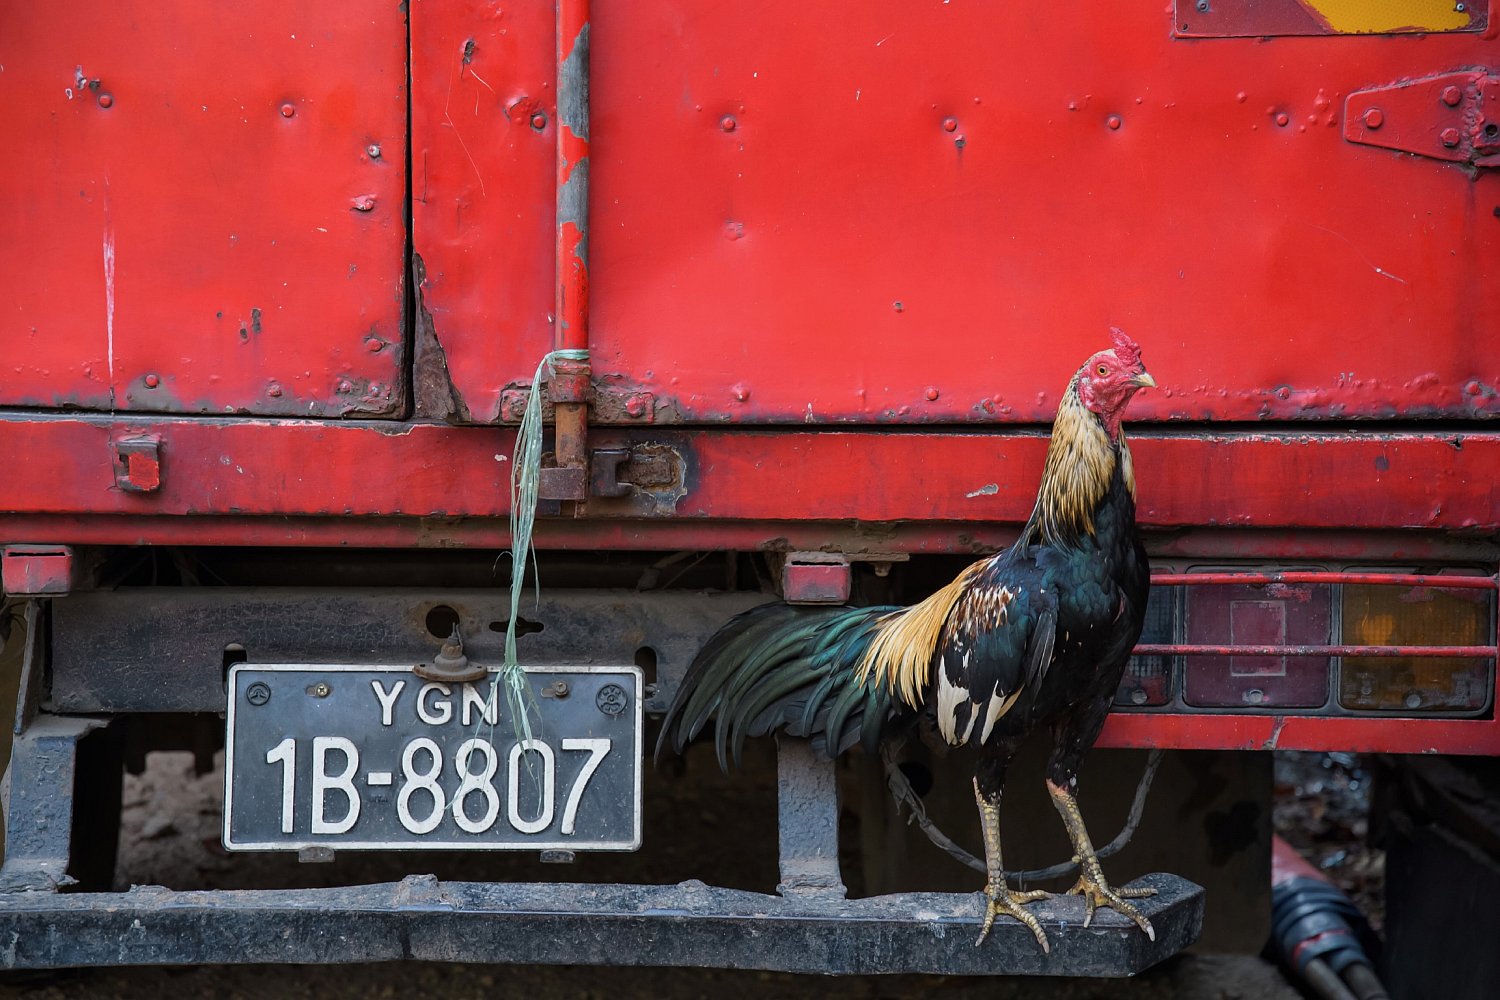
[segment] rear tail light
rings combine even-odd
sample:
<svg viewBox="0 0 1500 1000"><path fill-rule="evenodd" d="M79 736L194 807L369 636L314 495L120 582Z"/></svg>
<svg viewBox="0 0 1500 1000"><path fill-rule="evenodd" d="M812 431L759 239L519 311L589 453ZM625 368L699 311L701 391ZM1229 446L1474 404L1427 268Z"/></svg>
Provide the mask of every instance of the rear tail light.
<svg viewBox="0 0 1500 1000"><path fill-rule="evenodd" d="M1172 658L1165 656L1137 656L1130 658L1115 699L1115 705L1136 707L1166 705L1172 697ZM1144 628L1139 641L1143 643L1171 643L1175 637L1176 597L1175 588L1157 587L1150 592Z"/></svg>
<svg viewBox="0 0 1500 1000"><path fill-rule="evenodd" d="M1329 585L1270 584L1263 585L1187 587L1185 620L1188 643L1225 643L1231 647L1328 645L1332 631L1332 603ZM1328 656L1310 655L1227 655L1186 657L1184 695L1187 704L1203 707L1252 707L1315 708L1327 703L1329 682Z"/></svg>
<svg viewBox="0 0 1500 1000"><path fill-rule="evenodd" d="M1397 572L1298 570L1271 573L1240 569L1155 575L1145 629L1114 700L1119 707L1176 706L1178 711L1303 711L1324 714L1371 713L1418 715L1433 713L1482 715L1492 703L1496 662L1496 578L1492 576L1422 575Z"/></svg>
<svg viewBox="0 0 1500 1000"><path fill-rule="evenodd" d="M1492 633L1493 593L1477 590L1442 590L1431 587L1404 587L1352 585L1343 587L1342 612L1344 642L1351 645L1390 646L1478 646L1488 644ZM1353 710L1410 711L1476 711L1488 703L1492 660L1481 657L1442 657L1407 655L1384 657L1349 656L1342 659L1339 682L1339 704Z"/></svg>

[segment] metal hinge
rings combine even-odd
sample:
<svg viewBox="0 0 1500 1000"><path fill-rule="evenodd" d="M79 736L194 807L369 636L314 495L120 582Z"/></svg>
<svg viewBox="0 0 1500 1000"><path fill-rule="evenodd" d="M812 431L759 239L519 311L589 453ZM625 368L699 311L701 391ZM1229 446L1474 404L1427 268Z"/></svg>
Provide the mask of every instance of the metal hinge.
<svg viewBox="0 0 1500 1000"><path fill-rule="evenodd" d="M1381 147L1437 159L1483 167L1500 166L1500 77L1482 69L1450 73L1350 93L1345 104L1344 136L1350 142Z"/></svg>

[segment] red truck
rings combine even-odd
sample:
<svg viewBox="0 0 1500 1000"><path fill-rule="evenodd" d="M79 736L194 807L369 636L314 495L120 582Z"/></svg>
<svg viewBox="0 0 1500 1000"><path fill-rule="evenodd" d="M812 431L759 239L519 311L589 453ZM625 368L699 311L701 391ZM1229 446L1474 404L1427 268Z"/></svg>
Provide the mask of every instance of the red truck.
<svg viewBox="0 0 1500 1000"><path fill-rule="evenodd" d="M1500 80L1491 3L1181 0L1080 9L942 0L844 4L428 0L209 4L13 5L0 17L0 130L13 156L1 174L0 521L7 630L22 644L0 891L0 964L10 966L412 958L712 965L831 972L1130 973L1196 937L1203 891L1160 875L1155 943L1108 920L1039 954L1019 924L975 950L976 903L966 870L923 883L889 803L789 743L780 750L780 893L691 880L661 864L653 884L616 879L591 850L677 858L715 834L670 811L646 744L696 649L730 615L761 601L914 601L1013 537L1029 512L1061 388L1116 324L1138 339L1161 390L1137 398L1129 427L1154 576L1150 621L1099 745L1176 751L1308 749L1466 755L1500 754L1494 693L1500 524ZM224 768L223 847L317 860L394 851L399 880L358 887L112 891L121 770L174 747ZM547 427L534 483L537 596L512 604L512 483L518 426L530 402ZM508 632L529 674L538 729L528 740L477 684L503 662ZM453 856L483 867L498 848L575 866L512 877L429 876ZM1200 789L1192 763L1164 771L1156 795ZM1251 862L1267 862L1263 815L1243 845ZM1267 755L1233 754L1248 766L1264 805Z"/></svg>

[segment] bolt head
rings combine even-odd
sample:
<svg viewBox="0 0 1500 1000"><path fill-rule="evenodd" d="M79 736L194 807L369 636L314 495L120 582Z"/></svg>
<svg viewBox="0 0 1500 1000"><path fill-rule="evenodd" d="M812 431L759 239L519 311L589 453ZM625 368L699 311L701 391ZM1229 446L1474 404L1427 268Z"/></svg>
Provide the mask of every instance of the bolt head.
<svg viewBox="0 0 1500 1000"><path fill-rule="evenodd" d="M268 396L275 398L279 398L282 394L283 390L279 385L275 384L268 387L267 392Z"/></svg>
<svg viewBox="0 0 1500 1000"><path fill-rule="evenodd" d="M934 401L938 399L940 395L939 391L936 387L928 386L925 391L925 396L927 400Z"/></svg>
<svg viewBox="0 0 1500 1000"><path fill-rule="evenodd" d="M957 119L953 117L943 118L942 125L943 130L950 133L956 131L958 124Z"/></svg>
<svg viewBox="0 0 1500 1000"><path fill-rule="evenodd" d="M1462 92L1458 86L1448 86L1442 92L1441 99L1444 104L1450 107L1456 107L1462 101Z"/></svg>
<svg viewBox="0 0 1500 1000"><path fill-rule="evenodd" d="M382 155L382 147L378 144L371 144L366 147L366 154L372 159L379 159Z"/></svg>
<svg viewBox="0 0 1500 1000"><path fill-rule="evenodd" d="M644 399L640 395L628 397L625 404L625 409L628 415L632 417L640 417L644 415L646 411L646 404Z"/></svg>
<svg viewBox="0 0 1500 1000"><path fill-rule="evenodd" d="M1281 127L1287 126L1290 122L1290 118L1288 114L1284 112L1281 112L1276 114L1274 119L1277 125Z"/></svg>
<svg viewBox="0 0 1500 1000"><path fill-rule="evenodd" d="M1440 141L1444 147L1451 148L1458 146L1460 139L1460 134L1457 128L1450 127L1443 130L1440 134Z"/></svg>
<svg viewBox="0 0 1500 1000"><path fill-rule="evenodd" d="M1383 111L1379 108L1370 108L1364 112L1363 119L1364 125L1370 129L1378 129L1383 125L1384 119Z"/></svg>
<svg viewBox="0 0 1500 1000"><path fill-rule="evenodd" d="M532 114L529 121L532 128L538 131L543 130L547 124L547 117L545 113L539 111Z"/></svg>
<svg viewBox="0 0 1500 1000"><path fill-rule="evenodd" d="M368 352L373 353L377 353L383 349L384 342L375 337L370 337L365 341L365 345Z"/></svg>
<svg viewBox="0 0 1500 1000"><path fill-rule="evenodd" d="M1110 115L1106 120L1106 126L1112 130L1117 130L1122 126L1123 122L1121 116L1117 115Z"/></svg>
<svg viewBox="0 0 1500 1000"><path fill-rule="evenodd" d="M748 400L750 396L750 391L748 387L742 383L738 383L732 389L733 397L740 402L744 402Z"/></svg>
<svg viewBox="0 0 1500 1000"><path fill-rule="evenodd" d="M296 107L292 103L288 102L282 104L280 108L280 113L283 118L292 118L296 113Z"/></svg>
<svg viewBox="0 0 1500 1000"><path fill-rule="evenodd" d="M732 132L736 130L737 126L737 120L731 115L725 115L720 120L720 126L723 131L728 132Z"/></svg>
<svg viewBox="0 0 1500 1000"><path fill-rule="evenodd" d="M98 105L102 108L110 108L113 103L113 98L111 94L107 93L102 93L98 95L97 100Z"/></svg>
<svg viewBox="0 0 1500 1000"><path fill-rule="evenodd" d="M160 382L159 377L155 374L148 374L143 378L144 385L148 388L155 388L159 386Z"/></svg>
<svg viewBox="0 0 1500 1000"><path fill-rule="evenodd" d="M341 394L346 394L351 392L353 387L350 381L346 380L340 380L337 384L337 392Z"/></svg>

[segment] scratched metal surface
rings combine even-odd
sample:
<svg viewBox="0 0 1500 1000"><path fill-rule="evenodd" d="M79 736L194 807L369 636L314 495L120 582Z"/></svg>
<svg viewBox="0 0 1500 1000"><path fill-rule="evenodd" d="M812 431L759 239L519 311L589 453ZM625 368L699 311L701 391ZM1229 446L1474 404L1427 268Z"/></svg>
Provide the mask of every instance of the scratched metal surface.
<svg viewBox="0 0 1500 1000"><path fill-rule="evenodd" d="M284 4L257 0L229 5L168 1L99 5L6 4L0 19L0 141L17 154L0 176L0 405L178 413L243 413L311 416L396 414L404 402L405 19L395 3Z"/></svg>
<svg viewBox="0 0 1500 1000"><path fill-rule="evenodd" d="M1141 394L1136 419L1227 420L1493 416L1500 412L1500 284L1485 279L1500 258L1500 176L1346 142L1341 123L1350 91L1490 61L1494 38L1467 32L1421 36L1174 39L1171 5L1109 5L1080 20L1034 5L903 2L719 5L599 0L593 8L592 296L594 373L655 395L655 419L764 422L1049 421L1066 378L1115 323L1136 335L1164 392ZM414 3L416 249L427 269L423 299L464 419L494 420L501 385L527 380L550 341L553 124L532 128L533 107L552 115L551 6Z"/></svg>

